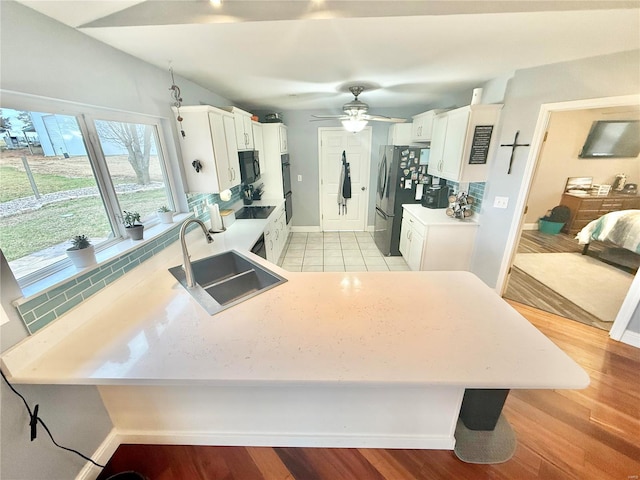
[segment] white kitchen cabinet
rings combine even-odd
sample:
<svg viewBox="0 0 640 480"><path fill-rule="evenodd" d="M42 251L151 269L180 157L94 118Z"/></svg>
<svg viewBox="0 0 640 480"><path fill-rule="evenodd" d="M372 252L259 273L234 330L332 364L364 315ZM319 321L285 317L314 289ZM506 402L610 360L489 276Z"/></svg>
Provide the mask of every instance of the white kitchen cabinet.
<svg viewBox="0 0 640 480"><path fill-rule="evenodd" d="M288 235L288 228L285 219L285 210L283 204L276 209L276 211L264 232L266 249L267 260L276 264L283 251Z"/></svg>
<svg viewBox="0 0 640 480"><path fill-rule="evenodd" d="M495 130L499 117L502 105L488 105L476 104L441 113L434 118L433 123L430 155L428 173L434 176L461 183L486 181L489 169L489 162L493 156L496 134Z"/></svg>
<svg viewBox="0 0 640 480"><path fill-rule="evenodd" d="M223 110L210 106L186 106L180 108L180 114L182 118L182 126L178 125L178 130L183 129L186 135L179 140L185 176L185 186L187 193L216 193L240 184L239 163L235 138L235 131L233 115Z"/></svg>
<svg viewBox="0 0 640 480"><path fill-rule="evenodd" d="M393 123L389 128L388 137L388 141L387 145L404 146L412 144L412 129L413 125L410 123Z"/></svg>
<svg viewBox="0 0 640 480"><path fill-rule="evenodd" d="M263 137L262 126L259 122L252 121L252 128L254 143L254 149L259 152L258 154L259 158L259 162L261 173L263 173L266 171L265 166Z"/></svg>
<svg viewBox="0 0 640 480"><path fill-rule="evenodd" d="M453 271L457 270L468 271L470 267L478 225L475 221L468 219L463 221L447 217L443 209L426 209L419 204L403 205L403 216L400 243L400 251L411 270L438 271Z"/></svg>
<svg viewBox="0 0 640 480"><path fill-rule="evenodd" d="M239 151L254 150L254 142L252 122L252 114L237 107L220 107L223 109L230 112L233 116L235 124L235 134L237 150Z"/></svg>
<svg viewBox="0 0 640 480"><path fill-rule="evenodd" d="M272 153L283 154L288 153L288 141L287 126L282 123L265 123L263 126L263 133L265 140L265 145ZM270 144L267 146L267 142Z"/></svg>
<svg viewBox="0 0 640 480"><path fill-rule="evenodd" d="M413 116L411 139L414 142L430 142L432 139L432 128L434 119L438 113L442 112L442 110L431 110L426 112Z"/></svg>
<svg viewBox="0 0 640 480"><path fill-rule="evenodd" d="M419 220L404 209L401 227L401 235L399 249L410 269L416 271L421 269L424 240L424 235L426 228Z"/></svg>

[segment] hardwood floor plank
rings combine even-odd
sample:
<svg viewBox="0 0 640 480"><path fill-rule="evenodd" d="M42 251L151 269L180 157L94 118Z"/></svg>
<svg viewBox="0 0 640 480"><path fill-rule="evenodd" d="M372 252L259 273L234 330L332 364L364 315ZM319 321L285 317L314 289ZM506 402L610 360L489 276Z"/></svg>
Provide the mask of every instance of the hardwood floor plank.
<svg viewBox="0 0 640 480"><path fill-rule="evenodd" d="M317 476L316 478L323 480L356 480L364 478L375 480L384 480L384 478L363 456L359 454L357 449L329 448L309 448L301 452L300 449L277 449L279 456L281 451L286 451L287 455L283 462L291 469L289 461L292 457L304 458L304 461L297 461L293 464L296 466L302 463L312 470ZM307 478L305 477L300 477L294 472L295 478Z"/></svg>
<svg viewBox="0 0 640 480"><path fill-rule="evenodd" d="M410 480L415 478L400 462L396 460L390 452L386 450L376 449L358 449L359 453L387 480Z"/></svg>
<svg viewBox="0 0 640 480"><path fill-rule="evenodd" d="M274 480L291 480L294 478L273 448L267 447L248 447L247 450L253 461L261 472L265 479Z"/></svg>

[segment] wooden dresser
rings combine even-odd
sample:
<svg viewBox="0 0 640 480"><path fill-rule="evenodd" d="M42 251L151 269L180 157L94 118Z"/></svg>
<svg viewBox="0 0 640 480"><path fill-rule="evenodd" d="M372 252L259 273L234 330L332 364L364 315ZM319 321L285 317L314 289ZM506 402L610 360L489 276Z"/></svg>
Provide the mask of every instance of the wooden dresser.
<svg viewBox="0 0 640 480"><path fill-rule="evenodd" d="M604 196L587 196L564 193L561 200L560 204L569 207L571 212L571 216L562 231L571 234L576 234L585 226L590 222L609 212L630 209L640 209L640 196L634 195L612 194Z"/></svg>

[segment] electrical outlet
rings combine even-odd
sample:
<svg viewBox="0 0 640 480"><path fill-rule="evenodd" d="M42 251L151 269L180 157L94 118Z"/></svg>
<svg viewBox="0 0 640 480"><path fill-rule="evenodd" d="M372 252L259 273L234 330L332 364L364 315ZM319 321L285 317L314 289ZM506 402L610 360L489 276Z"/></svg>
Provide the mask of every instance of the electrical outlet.
<svg viewBox="0 0 640 480"><path fill-rule="evenodd" d="M298 182L302 182L302 175L298 175Z"/></svg>
<svg viewBox="0 0 640 480"><path fill-rule="evenodd" d="M509 198L507 197L496 196L494 200L494 202L493 206L496 208L507 209L508 205Z"/></svg>

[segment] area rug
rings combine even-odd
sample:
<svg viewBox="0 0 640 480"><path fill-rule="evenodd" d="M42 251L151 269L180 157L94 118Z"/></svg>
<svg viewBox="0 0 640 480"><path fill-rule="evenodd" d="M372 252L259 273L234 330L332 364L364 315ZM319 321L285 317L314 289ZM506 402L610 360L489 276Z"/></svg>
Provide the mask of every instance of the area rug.
<svg viewBox="0 0 640 480"><path fill-rule="evenodd" d="M521 270L575 304L605 322L613 322L628 291L634 276L618 269L599 260L579 253L526 253L516 255L514 265Z"/></svg>

